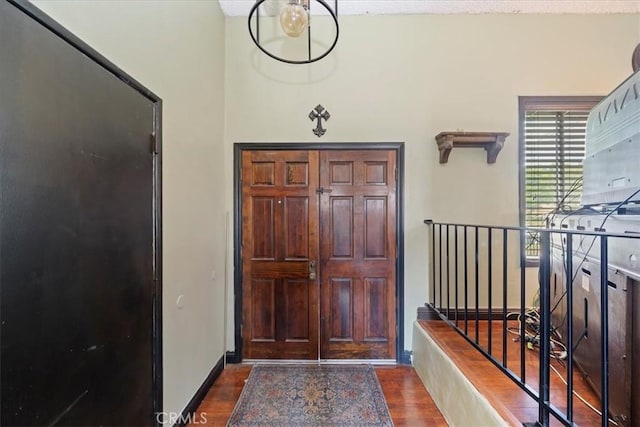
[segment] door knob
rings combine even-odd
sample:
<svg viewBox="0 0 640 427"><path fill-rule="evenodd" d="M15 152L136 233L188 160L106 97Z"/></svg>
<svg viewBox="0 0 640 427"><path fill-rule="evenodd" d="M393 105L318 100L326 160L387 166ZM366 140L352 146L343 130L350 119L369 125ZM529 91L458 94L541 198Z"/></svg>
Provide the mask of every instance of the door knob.
<svg viewBox="0 0 640 427"><path fill-rule="evenodd" d="M316 278L316 261L310 261L309 264L309 280L315 280Z"/></svg>

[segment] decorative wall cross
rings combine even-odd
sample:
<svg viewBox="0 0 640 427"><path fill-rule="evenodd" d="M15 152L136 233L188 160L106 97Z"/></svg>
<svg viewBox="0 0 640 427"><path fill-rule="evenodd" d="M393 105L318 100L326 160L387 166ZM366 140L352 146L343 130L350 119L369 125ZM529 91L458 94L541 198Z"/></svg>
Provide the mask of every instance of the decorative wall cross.
<svg viewBox="0 0 640 427"><path fill-rule="evenodd" d="M309 114L310 121L317 120L316 128L312 130L316 136L320 137L324 135L326 131L326 129L322 127L322 118L326 122L330 117L329 112L319 103Z"/></svg>

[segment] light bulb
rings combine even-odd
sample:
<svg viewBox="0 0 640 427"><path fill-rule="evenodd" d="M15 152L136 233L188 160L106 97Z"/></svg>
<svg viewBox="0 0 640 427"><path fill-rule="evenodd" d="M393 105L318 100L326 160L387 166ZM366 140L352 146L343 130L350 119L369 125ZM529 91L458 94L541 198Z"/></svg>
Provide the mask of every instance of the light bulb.
<svg viewBox="0 0 640 427"><path fill-rule="evenodd" d="M280 15L280 22L283 30L289 37L299 37L304 32L308 25L308 15L306 9L301 5L297 3L290 3L285 6Z"/></svg>

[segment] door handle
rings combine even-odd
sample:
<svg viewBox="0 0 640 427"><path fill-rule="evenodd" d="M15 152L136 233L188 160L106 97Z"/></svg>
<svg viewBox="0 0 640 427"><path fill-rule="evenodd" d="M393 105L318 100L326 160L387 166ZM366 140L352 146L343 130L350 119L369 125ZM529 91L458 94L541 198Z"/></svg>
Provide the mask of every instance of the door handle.
<svg viewBox="0 0 640 427"><path fill-rule="evenodd" d="M316 278L316 261L310 261L309 264L309 280L315 280Z"/></svg>

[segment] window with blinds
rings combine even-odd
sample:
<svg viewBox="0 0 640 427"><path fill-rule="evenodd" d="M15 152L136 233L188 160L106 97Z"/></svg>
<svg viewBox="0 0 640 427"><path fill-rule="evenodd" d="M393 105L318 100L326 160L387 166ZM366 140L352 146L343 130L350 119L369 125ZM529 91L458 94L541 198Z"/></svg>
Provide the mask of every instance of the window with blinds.
<svg viewBox="0 0 640 427"><path fill-rule="evenodd" d="M582 176L582 163L584 156L586 123L589 111L601 99L592 97L520 97L520 127L521 187L520 192L522 225L528 227L544 227L556 212L567 212L580 208L581 204ZM539 241L536 233L526 233L523 248L527 258L537 259L539 254Z"/></svg>

